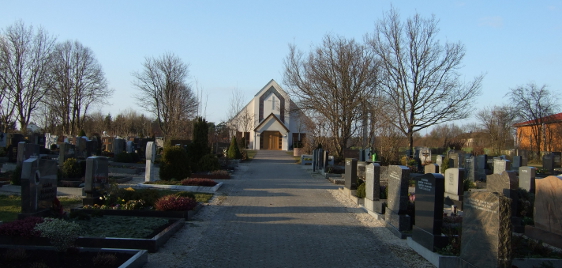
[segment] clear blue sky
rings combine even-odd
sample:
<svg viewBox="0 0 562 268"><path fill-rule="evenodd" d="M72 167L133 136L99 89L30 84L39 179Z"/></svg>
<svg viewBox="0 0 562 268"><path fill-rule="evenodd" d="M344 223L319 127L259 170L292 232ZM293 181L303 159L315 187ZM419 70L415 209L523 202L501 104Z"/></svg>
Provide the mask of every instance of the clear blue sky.
<svg viewBox="0 0 562 268"><path fill-rule="evenodd" d="M404 19L417 13L427 18L433 14L440 20L440 41L463 42L466 47L466 54L461 71L468 81L481 73L486 73L482 88L483 94L476 103L475 110L488 106L504 104L508 102L504 96L511 88L531 82L548 85L552 91L562 92L562 1L320 1L97 1L4 1L0 5L0 25L2 29L20 19L28 25L41 26L60 41L77 40L93 50L105 73L111 89L116 90L108 106L100 107L102 112L114 115L129 108L144 112L135 102L132 72L140 70L145 57L157 57L167 52L173 52L190 65L191 82L203 91L204 102L207 106L205 115L208 121L219 122L226 119L232 90L236 88L244 92L247 102L270 80L274 79L283 86L283 61L288 53L288 44L292 43L305 52L313 45L319 45L325 33L335 34L362 41L365 34L373 32L375 22L393 5L401 14Z"/></svg>

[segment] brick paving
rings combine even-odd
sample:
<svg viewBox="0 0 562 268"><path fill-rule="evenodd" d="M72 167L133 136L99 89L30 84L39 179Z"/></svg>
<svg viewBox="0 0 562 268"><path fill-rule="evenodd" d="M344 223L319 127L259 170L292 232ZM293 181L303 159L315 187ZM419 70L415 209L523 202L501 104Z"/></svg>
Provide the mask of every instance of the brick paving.
<svg viewBox="0 0 562 268"><path fill-rule="evenodd" d="M254 160L241 166L232 180L227 180L218 194L222 204L215 206L206 206L188 225L183 234L178 234L179 237L188 237L182 242L190 244L184 249L175 249L174 242L169 241L160 257L173 258L178 262L174 267L408 267L408 262L378 235L358 220L355 214L335 199L329 191L339 187L311 174L295 163L294 159L284 151L258 151ZM148 267L163 267L154 256L149 259ZM199 231L199 236L189 233ZM377 232L390 232L387 230L380 230ZM208 213L208 208L214 211Z"/></svg>

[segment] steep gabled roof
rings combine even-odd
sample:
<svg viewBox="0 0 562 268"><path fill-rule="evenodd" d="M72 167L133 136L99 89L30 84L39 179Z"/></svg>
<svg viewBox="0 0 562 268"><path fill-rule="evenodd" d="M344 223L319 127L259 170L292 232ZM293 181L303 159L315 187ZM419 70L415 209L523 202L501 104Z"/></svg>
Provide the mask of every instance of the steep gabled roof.
<svg viewBox="0 0 562 268"><path fill-rule="evenodd" d="M254 130L254 131L258 131L258 129L262 127L264 125L272 120L274 120L278 122L288 133L289 131L289 130L285 124L276 116L272 113L264 119Z"/></svg>
<svg viewBox="0 0 562 268"><path fill-rule="evenodd" d="M538 124L543 123L548 123L561 122L562 120L562 113L560 113L551 115L535 120L531 120L519 123L517 123L512 126L517 127L529 126Z"/></svg>

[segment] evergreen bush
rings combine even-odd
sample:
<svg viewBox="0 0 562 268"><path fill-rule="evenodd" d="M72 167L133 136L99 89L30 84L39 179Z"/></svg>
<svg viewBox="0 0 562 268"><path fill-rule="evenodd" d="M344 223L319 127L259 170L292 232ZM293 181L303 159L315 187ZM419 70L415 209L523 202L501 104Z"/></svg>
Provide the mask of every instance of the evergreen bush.
<svg viewBox="0 0 562 268"><path fill-rule="evenodd" d="M236 137L232 137L232 138L227 154L228 158L233 159L241 159L242 157L237 142Z"/></svg>
<svg viewBox="0 0 562 268"><path fill-rule="evenodd" d="M77 239L82 231L80 226L78 223L66 221L61 219L46 218L44 222L40 223L35 226L35 230L41 232L41 237L48 237L51 243L58 251L63 252L72 247L74 247L75 240Z"/></svg>
<svg viewBox="0 0 562 268"><path fill-rule="evenodd" d="M215 154L206 154L199 160L198 165L198 170L201 171L214 171L220 169L220 166L218 158Z"/></svg>
<svg viewBox="0 0 562 268"><path fill-rule="evenodd" d="M356 197L361 198L365 198L366 194L366 186L363 180L358 180L359 186L357 187L356 196Z"/></svg>
<svg viewBox="0 0 562 268"><path fill-rule="evenodd" d="M160 169L159 174L161 180L173 180L171 179L180 180L185 179L191 175L189 164L189 158L187 152L182 148L178 146L169 146L164 149L160 165Z"/></svg>
<svg viewBox="0 0 562 268"><path fill-rule="evenodd" d="M207 121L201 117L197 117L194 123L193 136L193 141L188 147L188 155L190 160L190 164L193 172L202 171L208 171L199 165L202 158L211 152L208 145L208 131L209 127Z"/></svg>
<svg viewBox="0 0 562 268"><path fill-rule="evenodd" d="M83 172L82 168L79 162L74 158L69 158L64 161L64 162L61 168L63 178L77 178L82 176Z"/></svg>

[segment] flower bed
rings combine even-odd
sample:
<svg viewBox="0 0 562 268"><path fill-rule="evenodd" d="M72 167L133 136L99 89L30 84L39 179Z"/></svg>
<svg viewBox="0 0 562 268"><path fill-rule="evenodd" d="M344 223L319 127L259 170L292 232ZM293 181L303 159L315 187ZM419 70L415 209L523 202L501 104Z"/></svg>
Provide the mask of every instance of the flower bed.
<svg viewBox="0 0 562 268"><path fill-rule="evenodd" d="M146 264L148 260L148 256L147 251L143 250L119 249L104 249L82 248L60 255L50 247L40 247L30 246L24 247L20 246L14 247L4 245L0 247L0 262L3 268L20 267L59 267L64 268L73 267L85 268L102 267L136 268L140 268Z"/></svg>
<svg viewBox="0 0 562 268"><path fill-rule="evenodd" d="M177 219L167 219L167 223L155 229L154 234L149 238L110 237L89 237L81 236L76 239L75 245L79 247L112 248L128 248L148 250L150 252L156 252L158 248L165 244L170 237L176 232L184 226L186 220L182 218ZM38 220L27 220L23 219L23 227L19 228L12 232L12 235L7 235L4 231L4 235L0 235L0 244L7 245L19 245L50 246L51 244L48 238L37 236L37 232L27 231L30 225ZM14 225L19 224L16 221Z"/></svg>

